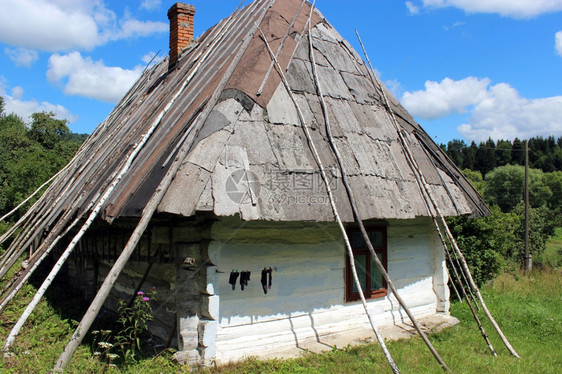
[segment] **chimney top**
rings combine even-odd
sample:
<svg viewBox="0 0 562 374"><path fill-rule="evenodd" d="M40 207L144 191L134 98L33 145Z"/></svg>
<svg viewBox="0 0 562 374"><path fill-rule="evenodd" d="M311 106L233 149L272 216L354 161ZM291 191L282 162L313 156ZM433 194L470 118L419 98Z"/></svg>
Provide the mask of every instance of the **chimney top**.
<svg viewBox="0 0 562 374"><path fill-rule="evenodd" d="M171 19L177 13L190 13L192 16L195 12L195 8L193 5L182 3L175 3L168 11L168 18Z"/></svg>
<svg viewBox="0 0 562 374"><path fill-rule="evenodd" d="M195 7L192 5L181 3L176 3L169 9L167 14L170 21L169 62L169 69L172 69L176 64L181 53L191 42L193 38L193 19L195 12Z"/></svg>

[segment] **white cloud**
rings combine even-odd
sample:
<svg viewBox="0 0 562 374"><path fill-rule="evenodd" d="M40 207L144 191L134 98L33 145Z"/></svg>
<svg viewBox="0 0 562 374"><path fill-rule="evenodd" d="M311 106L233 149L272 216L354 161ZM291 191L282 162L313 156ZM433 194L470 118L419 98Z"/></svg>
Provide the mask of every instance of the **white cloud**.
<svg viewBox="0 0 562 374"><path fill-rule="evenodd" d="M419 12L419 7L415 5L415 4L410 1L406 1L406 3L405 4L408 9L408 10L410 13L411 14L418 14Z"/></svg>
<svg viewBox="0 0 562 374"><path fill-rule="evenodd" d="M529 138L535 136L562 136L562 96L534 99L522 98L515 89L506 83L501 83L489 88L488 98L477 105L469 119L469 123L459 126L458 131L468 139L484 140L490 137L497 139Z"/></svg>
<svg viewBox="0 0 562 374"><path fill-rule="evenodd" d="M8 56L12 60L16 66L22 66L30 68L35 62L38 58L38 54L36 51L23 48L5 48L4 51Z"/></svg>
<svg viewBox="0 0 562 374"><path fill-rule="evenodd" d="M169 30L169 26L167 23L159 22L145 21L141 21L133 19L125 19L121 24L120 29L113 34L110 38L112 40L122 39L127 38L140 36L142 37L149 36L155 33L167 32Z"/></svg>
<svg viewBox="0 0 562 374"><path fill-rule="evenodd" d="M23 88L19 86L17 86L12 88L12 98L19 100L20 100L23 98L24 92Z"/></svg>
<svg viewBox="0 0 562 374"><path fill-rule="evenodd" d="M562 55L562 31L558 31L555 35L555 48L557 52L561 57Z"/></svg>
<svg viewBox="0 0 562 374"><path fill-rule="evenodd" d="M456 7L470 13L497 13L503 16L518 18L529 18L537 16L541 14L560 11L562 10L562 0L422 0L425 7L433 7L437 8L446 7Z"/></svg>
<svg viewBox="0 0 562 374"><path fill-rule="evenodd" d="M105 66L102 60L94 61L89 57L84 57L78 52L72 52L65 55L56 54L51 56L49 60L49 68L47 72L47 77L49 81L64 83L64 93L72 95L77 95L113 103L116 102L123 96L139 77L143 68L139 66L132 70L125 69L118 67L111 67Z"/></svg>
<svg viewBox="0 0 562 374"><path fill-rule="evenodd" d="M478 79L470 77L459 81L454 81L448 78L444 79L441 83L435 82L426 82L426 91L406 92L402 101L407 109L415 116L428 119L434 119L454 113L469 112L468 122L458 127L458 131L467 139L481 141L490 137L498 139L528 138L534 136L562 136L562 96L533 99L524 98L512 87L506 83L491 85L489 79Z"/></svg>
<svg viewBox="0 0 562 374"><path fill-rule="evenodd" d="M161 4L161 0L143 0L140 6L140 8L148 10L153 10L159 8Z"/></svg>
<svg viewBox="0 0 562 374"><path fill-rule="evenodd" d="M27 122L31 122L31 115L34 113L46 111L47 112L53 112L56 118L65 119L70 123L75 122L78 118L77 116L72 114L68 109L61 105L57 104L53 104L45 101L41 102L34 99L27 100L23 100L24 92L23 88L16 86L11 89L11 94L6 93L6 85L0 77L0 95L5 99L5 113L11 114L13 113L17 115Z"/></svg>
<svg viewBox="0 0 562 374"><path fill-rule="evenodd" d="M150 52L144 55L141 60L144 62L145 66L146 66L150 67L155 65L162 61L165 57L164 55L157 55L156 52L150 51Z"/></svg>
<svg viewBox="0 0 562 374"><path fill-rule="evenodd" d="M396 97L400 97L404 91L403 87L401 85L398 80L394 79L390 79L392 80L387 80L383 83L386 88Z"/></svg>
<svg viewBox="0 0 562 374"><path fill-rule="evenodd" d="M473 77L469 77L459 81L455 81L449 78L446 78L440 82L425 81L425 91L405 92L401 101L406 108L415 116L425 119L434 119L446 116L452 113L462 113L466 112L467 108L481 101L486 92L486 88L490 83L489 79L480 79Z"/></svg>
<svg viewBox="0 0 562 374"><path fill-rule="evenodd" d="M116 13L106 8L102 0L1 0L0 5L0 42L13 46L54 52L75 49L88 50L112 40L137 36L144 36L167 30L167 23L161 22L139 21L126 16L124 21L119 22Z"/></svg>
<svg viewBox="0 0 562 374"><path fill-rule="evenodd" d="M444 25L443 24L442 29L447 31L459 27L463 26L467 23L466 22L462 22L459 21L455 22L451 25Z"/></svg>

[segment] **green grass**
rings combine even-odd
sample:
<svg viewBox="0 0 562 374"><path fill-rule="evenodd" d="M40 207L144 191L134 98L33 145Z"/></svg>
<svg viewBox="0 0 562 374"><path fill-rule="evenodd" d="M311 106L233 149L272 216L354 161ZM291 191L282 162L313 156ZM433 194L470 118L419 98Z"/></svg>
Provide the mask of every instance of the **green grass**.
<svg viewBox="0 0 562 374"><path fill-rule="evenodd" d="M466 305L457 303L452 306L452 314L462 320L460 324L430 337L434 345L453 373L559 373L562 366L562 314L561 273L545 272L536 273L529 279L517 275L503 274L482 290L489 307L511 343L522 357L522 360L511 356L489 323L485 323L485 328L499 354L499 358L492 358ZM282 361L261 361L253 360L237 365L204 371L210 373L362 373L372 372L391 373L377 344L369 344L330 352L322 355L310 354L298 359ZM388 347L402 373L439 373L443 372L425 346L420 338L405 341L389 342Z"/></svg>
<svg viewBox="0 0 562 374"><path fill-rule="evenodd" d="M518 273L505 273L483 288L482 292L490 309L511 343L522 357L518 359L510 355L489 323L485 320L485 328L500 356L494 359L489 352L466 305L457 303L453 305L451 312L461 320L460 324L429 337L444 360L454 373L498 373L502 374L559 373L562 364L562 272L544 269L528 278ZM360 346L339 348L323 354L307 354L295 359L262 361L255 359L216 368L198 368L191 371L204 374L230 373L391 373L380 348L375 344L365 344ZM13 357L0 357L0 373L44 373L49 371L69 337L75 325L71 318L62 319L54 307L43 301L21 334ZM82 345L72 361L69 373L174 373L188 373L189 369L174 365L170 359L171 353L167 351L155 358L149 358L127 367L110 368L93 357L88 346ZM388 347L402 373L444 373L419 337L390 343ZM5 338L18 315L32 295L33 287L27 286L22 296L0 316L0 338ZM486 319L481 312L481 320Z"/></svg>

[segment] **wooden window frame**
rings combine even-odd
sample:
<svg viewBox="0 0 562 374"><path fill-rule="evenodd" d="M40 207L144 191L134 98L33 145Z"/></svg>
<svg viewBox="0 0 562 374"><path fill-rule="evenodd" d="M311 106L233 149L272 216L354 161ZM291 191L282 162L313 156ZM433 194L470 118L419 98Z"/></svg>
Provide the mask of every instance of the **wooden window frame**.
<svg viewBox="0 0 562 374"><path fill-rule="evenodd" d="M366 262L367 266L365 283L367 286L364 292L365 299L372 299L384 297L388 294L388 286L386 280L382 278L383 288L375 290L371 290L371 278L370 274L371 268L371 254L368 247L353 247L352 236L353 238L353 233L360 232L359 227L348 227L346 230L351 243L354 256L357 255L366 255ZM345 296L346 302L352 302L360 300L359 292L354 292L353 289L354 282L349 255L346 249L346 256L345 279L346 283L345 290ZM387 239L387 226L366 226L365 228L367 232L377 231L383 233L383 242L382 246L372 246L377 254L382 254L382 263L386 271L387 269L387 254L388 250Z"/></svg>

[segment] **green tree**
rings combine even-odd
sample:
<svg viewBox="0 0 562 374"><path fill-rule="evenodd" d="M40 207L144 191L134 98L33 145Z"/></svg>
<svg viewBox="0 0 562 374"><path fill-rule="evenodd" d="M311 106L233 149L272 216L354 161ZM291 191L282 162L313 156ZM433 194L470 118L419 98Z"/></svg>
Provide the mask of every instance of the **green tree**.
<svg viewBox="0 0 562 374"><path fill-rule="evenodd" d="M518 165L506 165L495 169L486 174L485 178L486 182L485 189L485 198L488 203L498 205L503 212L509 212L523 199L524 189L524 168Z"/></svg>
<svg viewBox="0 0 562 374"><path fill-rule="evenodd" d="M77 137L72 134L66 125L66 121L54 118L54 113L36 113L32 115L33 121L29 126L17 115L4 113L4 100L0 98L0 216L13 208L34 191L39 186L64 166L72 157L80 145L83 139L81 135ZM21 213L26 210L24 206ZM17 215L12 219L18 219Z"/></svg>
<svg viewBox="0 0 562 374"><path fill-rule="evenodd" d="M496 161L495 142L490 138L484 143L480 144L476 152L476 156L474 168L479 171L484 175L496 167Z"/></svg>
<svg viewBox="0 0 562 374"><path fill-rule="evenodd" d="M547 207L553 210L557 209L562 208L562 171L556 171L551 173L545 173L543 179L544 184L549 188L552 193L550 198L547 203Z"/></svg>
<svg viewBox="0 0 562 374"><path fill-rule="evenodd" d="M475 281L479 285L481 285L498 274L505 263L505 259L510 258L517 252L515 230L521 225L520 221L521 217L513 213L503 213L498 206L491 206L491 216L476 219L465 216L454 217L448 218L449 226L466 258Z"/></svg>
<svg viewBox="0 0 562 374"><path fill-rule="evenodd" d="M483 195L484 191L485 183L481 173L479 171L475 171L468 169L461 170L465 176L481 195Z"/></svg>
<svg viewBox="0 0 562 374"><path fill-rule="evenodd" d="M524 165L525 163L525 143L520 140L516 137L513 141L512 148L512 164Z"/></svg>
<svg viewBox="0 0 562 374"><path fill-rule="evenodd" d="M512 164L512 145L510 141L502 140L498 140L496 147L496 166L503 166L508 164Z"/></svg>
<svg viewBox="0 0 562 374"><path fill-rule="evenodd" d="M496 204L505 212L510 212L524 199L524 179L525 174L524 167L519 165L505 165L494 169L485 176L485 187L484 192L485 200L491 204ZM538 208L545 205L552 197L552 192L549 187L543 182L544 174L542 170L534 169L529 169L529 198L531 206Z"/></svg>
<svg viewBox="0 0 562 374"><path fill-rule="evenodd" d="M558 171L562 171L562 149L561 147L557 147L553 152L552 161L554 168L554 170Z"/></svg>
<svg viewBox="0 0 562 374"><path fill-rule="evenodd" d="M454 139L454 140L447 142L447 154L449 158L453 161L453 163L459 167L462 167L463 163L463 153L466 148L466 144L461 140Z"/></svg>
<svg viewBox="0 0 562 374"><path fill-rule="evenodd" d="M462 167L466 169L476 170L475 166L476 162L476 155L478 147L474 141L473 140L468 148L467 148L465 156Z"/></svg>
<svg viewBox="0 0 562 374"><path fill-rule="evenodd" d="M535 262L545 250L547 241L553 234L558 222L552 215L552 211L545 206L537 208L531 208L529 211L529 250L533 257ZM524 257L524 243L525 231L524 218L524 204L520 203L514 210L514 213L521 217L520 223L515 230L515 245L517 250L514 254L513 258L522 264Z"/></svg>
<svg viewBox="0 0 562 374"><path fill-rule="evenodd" d="M57 120L54 113L41 112L32 114L32 119L33 119L29 135L31 139L35 140L47 149L53 149L57 144L66 139L70 132L66 124L66 120Z"/></svg>

